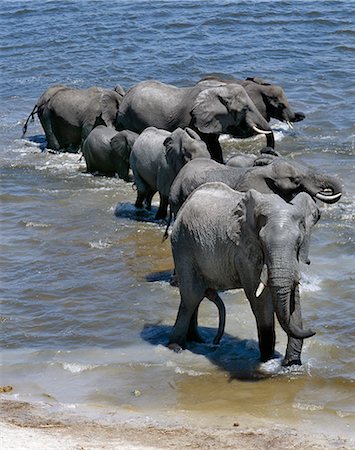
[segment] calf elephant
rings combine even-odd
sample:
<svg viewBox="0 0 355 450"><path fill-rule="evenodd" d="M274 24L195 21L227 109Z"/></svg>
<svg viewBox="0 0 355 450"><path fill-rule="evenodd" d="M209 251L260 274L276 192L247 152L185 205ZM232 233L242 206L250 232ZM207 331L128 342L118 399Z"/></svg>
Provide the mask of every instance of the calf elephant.
<svg viewBox="0 0 355 450"><path fill-rule="evenodd" d="M27 124L30 117L37 113L40 121L45 133L47 142L47 148L54 150L77 151L95 125L101 124L110 127L115 128L117 112L124 92L122 87L118 86L114 90L110 90L97 87L93 87L86 89L77 89L61 85L56 85L48 88L42 95L37 102L26 122L23 128L23 137L27 130Z"/></svg>
<svg viewBox="0 0 355 450"><path fill-rule="evenodd" d="M138 136L136 133L126 130L118 132L112 128L100 125L93 129L83 143L82 148L83 155L85 159L88 172L102 175L111 176L117 175L126 181L129 181L129 159L132 147Z"/></svg>
<svg viewBox="0 0 355 450"><path fill-rule="evenodd" d="M134 179L137 189L137 199L135 205L140 208L145 200L149 210L152 198L157 191L159 191L160 199L160 205L156 215L156 219L161 219L165 218L167 213L168 199L171 185L174 179L184 164L196 157L201 157L210 158L206 145L194 131L188 128L183 131L180 127L171 133L165 130L161 130L154 127L149 127L142 132L135 142L132 149L130 157L130 163L133 173Z"/></svg>
<svg viewBox="0 0 355 450"><path fill-rule="evenodd" d="M199 83L192 87L180 88L170 85L164 84L154 80L140 82L128 91L121 102L117 118L117 129L127 129L140 133L147 127L152 126L172 132L177 128L189 127L194 129L206 143L213 159L223 163L222 151L218 139L219 134L229 134L239 138L259 133L267 135L267 145L274 147L274 138L270 126L257 109L243 87L237 84L215 83L211 86Z"/></svg>
<svg viewBox="0 0 355 450"><path fill-rule="evenodd" d="M220 297L216 291L243 288L248 299L255 317L257 326L261 361L265 362L274 356L275 340L274 311L281 326L288 336L288 342L283 365L301 364L301 350L304 339L313 335L313 331L303 329L299 292L299 259L309 264L308 254L311 230L320 217L320 213L313 199L307 193L300 193L289 204L276 194L263 194L253 190L243 193L235 191L223 183L207 183L196 189L183 206L173 226L171 240L173 254L181 299L176 321L169 339L169 347L177 351L185 347L188 340L201 341L197 327L198 307L203 298Z"/></svg>
<svg viewBox="0 0 355 450"><path fill-rule="evenodd" d="M223 182L232 188L244 192L252 188L263 193L276 193L288 202L297 194L302 191L326 203L333 203L339 200L342 194L342 187L340 181L328 175L323 174L305 166L281 157L275 157L270 164L250 167L233 167L221 164L211 160L203 159L197 159L188 163L179 173L171 187L169 201L172 213L176 214L188 196L199 186L203 183L217 181Z"/></svg>
<svg viewBox="0 0 355 450"><path fill-rule="evenodd" d="M290 128L293 128L292 123L301 121L305 118L305 114L301 112L294 112L289 103L284 91L280 86L272 84L258 77L250 77L245 80L239 80L232 78L226 79L222 79L218 76L211 75L204 78L199 82L201 83L222 82L231 84L236 83L242 85L249 96L263 117L269 122L273 118L288 124Z"/></svg>

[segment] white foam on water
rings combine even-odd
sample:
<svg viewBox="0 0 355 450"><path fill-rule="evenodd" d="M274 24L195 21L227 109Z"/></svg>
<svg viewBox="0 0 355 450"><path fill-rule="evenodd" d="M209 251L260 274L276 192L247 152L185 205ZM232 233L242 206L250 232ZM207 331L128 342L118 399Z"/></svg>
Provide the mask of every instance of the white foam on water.
<svg viewBox="0 0 355 450"><path fill-rule="evenodd" d="M89 242L89 246L94 249L103 249L112 247L113 243L111 242L107 242L100 240L97 242Z"/></svg>
<svg viewBox="0 0 355 450"><path fill-rule="evenodd" d="M81 373L85 371L94 369L100 366L96 365L88 365L76 363L62 363L62 365L63 369L72 373L75 374Z"/></svg>
<svg viewBox="0 0 355 450"><path fill-rule="evenodd" d="M322 279L319 277L315 275L311 275L307 273L303 273L301 278L300 287L300 292L315 292L321 290L321 285Z"/></svg>

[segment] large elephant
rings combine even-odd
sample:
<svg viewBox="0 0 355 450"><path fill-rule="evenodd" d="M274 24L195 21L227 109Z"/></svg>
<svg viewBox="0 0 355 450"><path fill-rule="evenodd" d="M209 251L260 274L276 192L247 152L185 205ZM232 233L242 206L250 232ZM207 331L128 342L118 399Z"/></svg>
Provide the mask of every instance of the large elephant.
<svg viewBox="0 0 355 450"><path fill-rule="evenodd" d="M198 307L203 298L220 297L216 291L243 288L249 301L257 323L261 361L265 362L274 356L275 341L274 312L283 330L288 334L288 342L283 365L301 364L301 352L303 339L313 335L313 331L303 329L299 293L299 259L309 265L308 254L311 230L320 217L319 210L312 198L306 193L300 193L289 204L276 194L263 194L253 190L243 193L235 191L223 183L207 183L195 190L185 203L173 226L171 240L173 254L180 292L181 301L176 321L170 336L169 347L177 351L186 346L186 341L193 340L201 341L197 328Z"/></svg>
<svg viewBox="0 0 355 450"><path fill-rule="evenodd" d="M117 129L127 129L140 133L149 126L167 130L172 132L177 128L192 127L206 143L213 159L223 163L222 150L217 137L221 134L228 134L238 137L259 133L267 135L267 145L274 147L274 139L272 131L268 123L261 115L243 87L237 84L215 83L211 86L199 83L192 87L179 88L153 80L140 82L128 91L121 102L117 118Z"/></svg>
<svg viewBox="0 0 355 450"><path fill-rule="evenodd" d="M156 127L149 127L142 132L135 142L132 149L130 157L130 165L133 171L134 181L137 188L137 194L136 207L142 207L145 200L149 210L153 195L158 191L160 196L160 205L156 215L156 219L161 219L166 218L170 188L173 181L183 165L194 158L210 158L206 145L194 131L188 128L184 129L178 128L172 132L155 128Z"/></svg>
<svg viewBox="0 0 355 450"><path fill-rule="evenodd" d="M117 175L126 181L129 181L129 159L132 147L139 134L126 130L118 132L114 129L103 125L99 125L93 129L83 143L82 148L83 155L85 159L88 172L101 175L112 176Z"/></svg>
<svg viewBox="0 0 355 450"><path fill-rule="evenodd" d="M23 137L27 130L27 124L30 117L37 113L40 121L45 133L47 142L47 148L54 150L77 151L90 132L95 126L100 124L115 128L117 112L124 93L123 87L117 86L114 91L97 87L93 87L86 89L77 89L61 85L56 85L48 88L41 96L27 119L23 129Z"/></svg>
<svg viewBox="0 0 355 450"><path fill-rule="evenodd" d="M284 91L280 86L269 83L261 78L257 77L250 77L245 80L238 80L233 78L223 79L218 76L213 75L200 79L200 83L209 84L215 82L217 83L222 82L230 84L236 83L242 85L263 117L269 122L272 117L288 124L290 128L293 128L292 123L301 121L305 118L305 114L301 112L294 112L289 103Z"/></svg>
<svg viewBox="0 0 355 450"><path fill-rule="evenodd" d="M262 158L270 157L270 163L266 165L258 165L251 167L234 167L220 164L215 161L206 159L196 159L190 162L180 171L171 187L169 201L172 213L176 215L186 198L200 185L207 182L222 182L236 190L244 192L252 188L263 193L276 193L288 202L297 194L302 191L326 203L333 203L339 200L342 194L342 185L336 178L323 174L296 162L282 157L273 157L265 154Z"/></svg>

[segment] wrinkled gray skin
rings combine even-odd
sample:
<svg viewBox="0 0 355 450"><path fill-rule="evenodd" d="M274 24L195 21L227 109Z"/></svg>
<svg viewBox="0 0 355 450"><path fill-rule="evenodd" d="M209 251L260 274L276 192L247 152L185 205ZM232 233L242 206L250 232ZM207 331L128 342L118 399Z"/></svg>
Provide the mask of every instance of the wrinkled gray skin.
<svg viewBox="0 0 355 450"><path fill-rule="evenodd" d="M172 85L164 84L154 80L140 82L128 91L121 102L117 118L117 129L127 129L140 133L147 127L152 126L172 132L177 128L189 127L194 129L206 143L213 159L223 163L222 150L217 137L221 134L229 134L239 138L257 133L253 126L263 134L267 133L267 145L274 147L274 138L269 124L262 116L242 86L235 84L230 84L214 82L211 86L207 84L198 84L192 87L178 88Z"/></svg>
<svg viewBox="0 0 355 450"><path fill-rule="evenodd" d="M275 157L281 157L281 154L270 147L265 147L260 150L260 156L248 153L244 153L240 152L233 155L224 163L228 166L244 168L249 168L255 166L267 165L274 161Z"/></svg>
<svg viewBox="0 0 355 450"><path fill-rule="evenodd" d="M289 127L292 128L292 123L301 121L305 118L305 114L301 112L295 112L293 111L283 90L280 86L271 84L259 77L250 77L245 80L229 79L222 79L218 76L212 75L206 77L199 82L204 83L214 82L237 83L243 86L249 96L252 100L259 111L268 122L273 118L288 123Z"/></svg>
<svg viewBox="0 0 355 450"><path fill-rule="evenodd" d="M241 153L234 155L227 160L225 164L228 166L244 168L247 167L252 167L257 157L258 156L253 154L247 153Z"/></svg>
<svg viewBox="0 0 355 450"><path fill-rule="evenodd" d="M223 183L207 183L196 190L185 203L174 224L171 237L172 249L180 291L181 301L176 321L170 336L169 347L177 351L186 346L186 341L192 340L201 341L197 328L197 316L199 304L204 297L219 296L216 291L243 288L252 308L257 324L261 362L265 362L274 357L275 339L274 312L283 330L288 334L288 342L283 365L301 364L301 352L303 339L313 335L312 330L303 330L299 292L299 260L309 264L308 254L311 229L320 217L319 211L313 199L307 193L300 193L289 204L276 194L261 194L254 190L244 193L236 192Z"/></svg>
<svg viewBox="0 0 355 450"><path fill-rule="evenodd" d="M223 182L233 189L244 192L252 188L263 193L276 193L288 202L301 191L306 192L313 197L327 203L333 203L339 200L342 194L342 185L336 178L321 173L293 161L280 157L275 157L270 164L250 167L233 167L217 163L216 161L204 159L196 159L188 163L179 173L171 187L169 202L173 214L177 214L184 201L196 188L204 183L218 181Z"/></svg>
<svg viewBox="0 0 355 450"><path fill-rule="evenodd" d="M133 171L134 181L137 188L137 198L135 206L141 208L145 200L148 209L150 209L152 197L158 190L160 198L160 205L156 215L156 219L164 219L167 214L168 199L171 185L173 181L183 165L194 158L210 158L206 145L194 131L188 128L184 130L179 128L171 133L169 131L158 129L154 127L149 127L142 132L135 142L132 149L130 157L130 165Z"/></svg>
<svg viewBox="0 0 355 450"><path fill-rule="evenodd" d="M122 87L118 86L114 90L110 90L97 87L93 87L86 89L76 89L61 85L55 85L47 89L42 95L33 109L24 126L23 131L23 136L26 133L28 120L37 113L40 121L45 133L47 142L47 148L57 151L78 151L82 143L86 138L95 125L105 125L108 127L115 128L117 112L124 92Z"/></svg>
<svg viewBox="0 0 355 450"><path fill-rule="evenodd" d="M83 143L82 148L83 155L85 159L88 172L101 175L110 176L118 176L126 181L129 181L129 157L134 143L139 134L126 130L118 132L112 128L100 125L93 129Z"/></svg>

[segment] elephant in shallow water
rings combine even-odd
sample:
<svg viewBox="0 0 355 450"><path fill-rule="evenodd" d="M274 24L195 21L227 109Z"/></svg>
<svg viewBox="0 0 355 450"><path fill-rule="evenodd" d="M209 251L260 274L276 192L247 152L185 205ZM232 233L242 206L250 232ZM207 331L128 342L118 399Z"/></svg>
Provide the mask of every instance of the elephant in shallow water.
<svg viewBox="0 0 355 450"><path fill-rule="evenodd" d="M48 88L42 95L37 102L26 122L23 128L23 137L27 130L27 124L30 117L37 113L40 121L45 133L47 142L47 148L55 150L73 151L77 151L92 129L97 125L105 125L108 127L115 128L116 117L124 92L123 87L117 86L114 91L97 87L93 87L86 89L77 89L61 85L56 85Z"/></svg>
<svg viewBox="0 0 355 450"><path fill-rule="evenodd" d="M117 117L117 129L127 129L140 133L146 128L152 126L172 132L177 128L189 127L194 129L206 143L213 159L223 163L222 151L218 140L219 134L229 134L239 138L259 133L267 135L267 145L274 147L274 139L272 131L268 123L262 116L242 86L237 84L215 83L211 85L199 83L192 87L180 88L153 80L139 83L130 89L124 97L120 105Z"/></svg>
<svg viewBox="0 0 355 450"><path fill-rule="evenodd" d="M305 193L298 194L290 203L275 194L262 194L254 190L243 193L235 191L223 183L205 183L194 191L184 204L173 226L171 237L171 242L181 299L176 321L169 339L169 347L177 351L186 346L186 342L190 340L201 341L197 327L198 306L204 297L222 302L218 294L219 290L243 288L252 308L257 324L261 362L274 358L275 339L274 312L283 330L288 334L288 342L283 365L301 364L301 352L303 339L314 335L313 331L303 329L299 292L299 259L309 265L308 254L311 230L321 215L317 206L311 197Z"/></svg>
<svg viewBox="0 0 355 450"><path fill-rule="evenodd" d="M199 157L210 158L206 145L194 131L188 128L184 130L179 128L171 133L165 130L158 129L154 127L149 127L142 132L135 142L132 149L130 157L130 165L133 171L134 181L137 188L137 199L135 205L140 208L143 207L143 202L146 202L148 209L150 209L152 197L158 190L160 197L160 205L156 215L156 219L163 219L167 216L168 199L171 185L183 165L194 158Z"/></svg>
<svg viewBox="0 0 355 450"><path fill-rule="evenodd" d="M342 194L342 185L337 179L282 157L272 157L272 155L260 155L262 162L266 157L270 158L270 164L250 167L234 167L220 164L213 160L201 159L195 159L184 166L172 184L170 192L169 201L172 213L176 214L188 196L199 186L203 183L217 181L223 182L235 190L244 192L252 188L263 193L276 193L288 202L300 192L303 191L316 198L326 203L333 203L339 200Z"/></svg>
<svg viewBox="0 0 355 450"><path fill-rule="evenodd" d="M273 118L288 124L290 128L293 128L292 123L301 121L305 119L305 114L301 112L294 112L289 103L284 91L280 86L269 83L261 78L257 77L250 77L245 80L239 80L232 78L224 79L214 75L203 78L200 83L222 82L231 84L236 83L242 85L249 96L263 117L269 122Z"/></svg>
<svg viewBox="0 0 355 450"><path fill-rule="evenodd" d="M83 155L85 159L88 172L101 175L112 176L117 175L126 181L129 181L129 159L132 147L138 136L136 133L126 130L118 132L112 128L100 125L93 129L83 143L82 148Z"/></svg>

